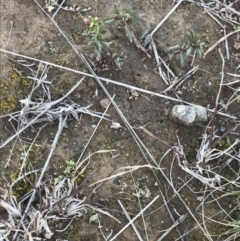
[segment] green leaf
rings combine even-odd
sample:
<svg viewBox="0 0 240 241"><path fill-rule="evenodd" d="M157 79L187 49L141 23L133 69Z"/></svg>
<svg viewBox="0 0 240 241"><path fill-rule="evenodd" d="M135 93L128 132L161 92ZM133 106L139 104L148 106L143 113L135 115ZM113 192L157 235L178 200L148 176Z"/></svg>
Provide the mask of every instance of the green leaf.
<svg viewBox="0 0 240 241"><path fill-rule="evenodd" d="M102 50L102 46L98 39L95 37L94 38L94 39L96 43L96 45L98 46L98 50L101 54Z"/></svg>
<svg viewBox="0 0 240 241"><path fill-rule="evenodd" d="M205 46L205 42L201 42L199 46L200 46L200 48L206 47Z"/></svg>
<svg viewBox="0 0 240 241"><path fill-rule="evenodd" d="M127 20L131 18L131 10L129 9L127 9L123 12L125 13L120 12L121 14L121 18L124 18L124 20Z"/></svg>
<svg viewBox="0 0 240 241"><path fill-rule="evenodd" d="M195 33L192 29L188 32L190 32L191 38L193 42L194 42L196 38L196 34Z"/></svg>
<svg viewBox="0 0 240 241"><path fill-rule="evenodd" d="M122 63L121 62L119 58L115 58L117 59L114 59L114 62L117 67L117 68L121 70Z"/></svg>
<svg viewBox="0 0 240 241"><path fill-rule="evenodd" d="M150 29L147 27L142 31L140 39L140 41L142 41L144 37L148 34Z"/></svg>
<svg viewBox="0 0 240 241"><path fill-rule="evenodd" d="M198 57L201 58L203 57L204 53L200 48L198 48L196 49Z"/></svg>
<svg viewBox="0 0 240 241"><path fill-rule="evenodd" d="M107 20L103 23L106 24L110 24L108 25L116 24L117 21L114 19L110 19L108 20Z"/></svg>
<svg viewBox="0 0 240 241"><path fill-rule="evenodd" d="M137 23L142 17L142 14L139 14L135 15L132 21L132 23L133 25ZM130 14L129 17L130 19Z"/></svg>
<svg viewBox="0 0 240 241"><path fill-rule="evenodd" d="M88 43L89 46L96 45L96 43L95 38L92 38Z"/></svg>
<svg viewBox="0 0 240 241"><path fill-rule="evenodd" d="M184 38L184 41L186 44L191 43L193 42L192 37L190 33L191 32L187 32Z"/></svg>
<svg viewBox="0 0 240 241"><path fill-rule="evenodd" d="M101 53L97 50L95 48L94 54L91 55L92 58L96 58L97 61L100 61L101 57Z"/></svg>
<svg viewBox="0 0 240 241"><path fill-rule="evenodd" d="M180 56L180 66L183 67L185 66L185 59L183 54L181 52L179 56Z"/></svg>
<svg viewBox="0 0 240 241"><path fill-rule="evenodd" d="M132 43L132 36L130 31L128 27L126 26L124 27L126 35L129 41Z"/></svg>
<svg viewBox="0 0 240 241"><path fill-rule="evenodd" d="M83 32L82 35L83 36L87 37L91 35L87 32Z"/></svg>
<svg viewBox="0 0 240 241"><path fill-rule="evenodd" d="M123 66L124 60L126 57L123 53L122 54L114 59L114 62L117 67L117 68L121 70L121 69L122 64Z"/></svg>
<svg viewBox="0 0 240 241"><path fill-rule="evenodd" d="M177 51L182 49L182 48L178 43L177 45L170 47L167 49L171 51L172 50L173 51Z"/></svg>
<svg viewBox="0 0 240 241"><path fill-rule="evenodd" d="M107 31L103 25L101 25L98 30L99 33L102 34L106 33Z"/></svg>
<svg viewBox="0 0 240 241"><path fill-rule="evenodd" d="M114 5L114 13L119 16L120 14L120 12L117 6L118 5Z"/></svg>
<svg viewBox="0 0 240 241"><path fill-rule="evenodd" d="M111 44L112 44L112 42L108 42L102 41L101 43L103 46L104 47L108 49L109 49Z"/></svg>
<svg viewBox="0 0 240 241"><path fill-rule="evenodd" d="M174 60L175 54L173 53L169 55L169 60L171 61L173 58Z"/></svg>
<svg viewBox="0 0 240 241"><path fill-rule="evenodd" d="M187 56L191 55L192 51L193 48L191 47L187 49L186 52L186 56Z"/></svg>
<svg viewBox="0 0 240 241"><path fill-rule="evenodd" d="M143 41L143 46L144 48L150 43L152 39L152 35L150 34L149 34L145 37L144 43Z"/></svg>

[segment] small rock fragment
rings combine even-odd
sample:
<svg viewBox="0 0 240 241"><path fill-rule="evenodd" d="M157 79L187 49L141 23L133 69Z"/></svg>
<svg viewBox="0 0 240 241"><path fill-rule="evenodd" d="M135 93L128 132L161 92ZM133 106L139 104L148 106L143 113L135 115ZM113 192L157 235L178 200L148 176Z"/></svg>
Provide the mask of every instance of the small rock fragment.
<svg viewBox="0 0 240 241"><path fill-rule="evenodd" d="M175 105L172 110L172 118L176 121L181 123L187 126L195 126L203 123L207 121L207 109L203 107L198 105L192 106L179 105Z"/></svg>
<svg viewBox="0 0 240 241"><path fill-rule="evenodd" d="M109 99L105 98L107 99L102 99L100 102L101 107L104 109L106 109L108 106L110 102L109 103Z"/></svg>

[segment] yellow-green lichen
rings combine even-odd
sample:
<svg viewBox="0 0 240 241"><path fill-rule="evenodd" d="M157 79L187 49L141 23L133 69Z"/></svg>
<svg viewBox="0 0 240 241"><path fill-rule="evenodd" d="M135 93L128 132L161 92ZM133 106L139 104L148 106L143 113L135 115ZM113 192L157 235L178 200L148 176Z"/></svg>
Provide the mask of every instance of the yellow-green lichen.
<svg viewBox="0 0 240 241"><path fill-rule="evenodd" d="M8 74L9 79L2 79L0 85L0 112L5 113L6 113L15 109L16 109L20 92L22 88L28 88L30 87L30 83L29 79L20 72L13 67L11 71Z"/></svg>

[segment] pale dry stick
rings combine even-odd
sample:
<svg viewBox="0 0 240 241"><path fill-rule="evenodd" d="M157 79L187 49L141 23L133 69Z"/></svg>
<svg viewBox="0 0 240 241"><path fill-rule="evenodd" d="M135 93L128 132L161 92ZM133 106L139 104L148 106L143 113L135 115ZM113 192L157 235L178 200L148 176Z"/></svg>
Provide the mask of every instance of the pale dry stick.
<svg viewBox="0 0 240 241"><path fill-rule="evenodd" d="M146 237L146 240L149 241L148 234L146 226L146 222L145 221L143 213L141 216L142 216L142 220L143 224ZM131 177L133 181L135 191L137 192L137 187L136 189L137 185L133 176L131 172L130 175L131 173ZM138 202L140 209L141 210L142 210L142 206L140 201L140 197L137 195Z"/></svg>
<svg viewBox="0 0 240 241"><path fill-rule="evenodd" d="M207 54L213 50L213 48L214 50L216 46L230 36L239 32L240 32L240 28L236 30L237 31L232 32L221 38L213 45L205 52L204 57L205 58Z"/></svg>
<svg viewBox="0 0 240 241"><path fill-rule="evenodd" d="M191 67L193 67L196 55L196 50L194 50L194 54L193 54L191 63Z"/></svg>
<svg viewBox="0 0 240 241"><path fill-rule="evenodd" d="M37 139L37 138L39 135L41 131L46 125L45 123L43 126L39 128L39 130L37 134L33 140L26 153L25 154L24 158L22 162L22 164L19 170L19 173L18 178L22 175L23 167L24 169L27 159L29 153L32 148L32 147Z"/></svg>
<svg viewBox="0 0 240 241"><path fill-rule="evenodd" d="M64 229L58 230L56 228L56 232L63 232L67 230L73 221L75 217L76 216L73 216L70 221L66 226Z"/></svg>
<svg viewBox="0 0 240 241"><path fill-rule="evenodd" d="M60 5L59 5L57 10L55 12L52 17L53 20L61 8L63 4L64 4L66 0L63 0Z"/></svg>
<svg viewBox="0 0 240 241"><path fill-rule="evenodd" d="M179 87L181 85L194 74L198 71L199 67L200 66L195 66L190 70L185 74L185 75L180 78L179 79L179 80L176 87L175 88L175 92Z"/></svg>
<svg viewBox="0 0 240 241"><path fill-rule="evenodd" d="M115 85L123 87L128 89L132 89L140 92L154 96L157 96L162 98L180 103L186 104L191 106L195 106L194 104L175 98L151 91L150 91L140 88L130 85L122 83L121 81L114 81L110 79L101 77L98 76L99 79L107 83L115 84ZM34 58L27 56L8 51L1 49L0 50L0 51L5 53L12 54L12 55L28 59L35 61L41 62L57 68L60 68L64 70L70 71L74 73L80 74L89 77L93 78L95 77L91 74L84 72L80 71L70 68L62 66L52 63ZM237 117L226 114L227 113L218 112L219 115L233 119L237 119ZM213 113L214 111L215 110L208 109L206 110ZM10 115L2 115L1 117L5 117Z"/></svg>
<svg viewBox="0 0 240 241"><path fill-rule="evenodd" d="M209 232L208 231L207 224L206 226L207 221L206 223L205 218L204 212L205 212L204 206L205 208L204 204L206 203L202 202L202 222L205 229L208 235L210 236ZM204 195L205 195L207 188L207 186L205 186L205 190Z"/></svg>
<svg viewBox="0 0 240 241"><path fill-rule="evenodd" d="M224 29L224 25L213 15L213 14L215 14L210 11L206 11L206 9L204 9L209 16L223 29Z"/></svg>
<svg viewBox="0 0 240 241"><path fill-rule="evenodd" d="M15 146L17 142L17 138L14 142L12 147L10 151L9 150L9 155L6 163L4 167L4 168L8 167L11 160L11 156L13 155L13 151Z"/></svg>
<svg viewBox="0 0 240 241"><path fill-rule="evenodd" d="M179 87L182 84L196 72L199 68L199 66L195 66L185 74L172 83L169 87L162 92L163 93L165 93L172 89L174 86L175 88L174 90L176 91Z"/></svg>
<svg viewBox="0 0 240 241"><path fill-rule="evenodd" d="M233 85L240 82L240 80L235 80L235 81L227 83L223 83L222 85L228 86ZM232 74L227 73L230 75ZM238 76L239 78L240 76L240 75Z"/></svg>
<svg viewBox="0 0 240 241"><path fill-rule="evenodd" d="M118 202L123 211L129 222L131 222L131 219L128 213L123 205L119 199ZM136 227L134 223L132 221L131 225L138 238L140 241L144 241L141 236Z"/></svg>
<svg viewBox="0 0 240 241"><path fill-rule="evenodd" d="M157 195L150 203L135 216L130 222L126 225L112 238L109 240L111 241L115 240L124 230L136 220L139 216L153 204L159 197L159 195Z"/></svg>
<svg viewBox="0 0 240 241"><path fill-rule="evenodd" d="M88 147L89 144L97 130L101 122L108 110L112 102L113 101L110 101L102 116L100 118L90 137L85 146L76 163L76 165L77 167L79 163L83 156L85 152ZM113 100L115 96L115 94L111 99Z"/></svg>
<svg viewBox="0 0 240 241"><path fill-rule="evenodd" d="M162 241L173 229L185 219L187 215L185 214L186 215L181 215L178 219L171 227L164 231L166 232L156 241Z"/></svg>
<svg viewBox="0 0 240 241"><path fill-rule="evenodd" d="M163 73L162 68L161 70L161 65L159 61L159 57L155 43L152 38L151 43L151 45L154 53L158 68L159 72L159 74L162 78L167 86L168 84L169 86L169 84Z"/></svg>
<svg viewBox="0 0 240 241"><path fill-rule="evenodd" d="M185 181L180 177L178 177L178 181L179 179L183 184L178 190L179 193L181 190L182 189L186 186L192 193L197 194L202 194L203 192L204 191L200 191L198 192L193 190L188 184L189 183L195 178L193 177L190 178L186 181Z"/></svg>
<svg viewBox="0 0 240 241"><path fill-rule="evenodd" d="M215 104L215 108L212 119L211 120L211 126L209 142L209 143L208 147L212 148L211 147L213 140L213 135L214 131L215 127L214 129L216 114L217 114L217 110L219 102L220 94L221 94L222 84L224 79L224 75L225 61L220 49L220 48L218 49L222 60L221 78L221 79L219 87L218 93L216 97ZM203 166L205 162L204 161L203 159Z"/></svg>
<svg viewBox="0 0 240 241"><path fill-rule="evenodd" d="M84 78L83 78L75 84L68 92L68 93L64 95L64 96L57 100L53 101L47 105L46 109L45 109L39 114L34 118L26 125L20 130L16 133L10 137L0 145L0 149L4 147L6 145L21 133L30 126L41 116L48 110L52 107L51 106L55 105L60 102L70 94L80 85Z"/></svg>
<svg viewBox="0 0 240 241"><path fill-rule="evenodd" d="M147 164L145 165L140 165L132 166L128 166L122 167L116 170L115 172L123 170L127 170L113 175L112 175L109 177L104 178L93 183L87 186L90 187L91 187L99 183L115 178L119 176L125 175L126 174L142 168L146 168L146 167L151 169L155 167L154 166Z"/></svg>
<svg viewBox="0 0 240 241"><path fill-rule="evenodd" d="M172 151L173 150L169 148L163 155L159 161L158 165L159 165L160 168L161 163L163 160L168 154L168 153Z"/></svg>
<svg viewBox="0 0 240 241"><path fill-rule="evenodd" d="M228 61L230 58L229 51L229 47L228 43L227 38L225 38L225 43L226 57ZM224 36L226 37L227 33L226 35L226 28L224 28Z"/></svg>
<svg viewBox="0 0 240 241"><path fill-rule="evenodd" d="M95 152L88 155L88 157L87 157L81 162L76 166L76 169L79 169L84 162L91 157L96 154L100 154L112 152L117 151L114 149L110 150L101 150L95 151Z"/></svg>
<svg viewBox="0 0 240 241"><path fill-rule="evenodd" d="M205 10L210 17L218 23L220 27L224 30L224 37L226 37L226 27L214 16L212 15L211 11L207 11ZM230 56L229 58L229 53L228 42L227 38L225 38L224 42L225 42L226 55L228 60L229 60Z"/></svg>
<svg viewBox="0 0 240 241"><path fill-rule="evenodd" d="M150 34L152 38L154 34L161 26L169 17L177 8L184 0L180 0L170 11L165 17L154 29Z"/></svg>
<svg viewBox="0 0 240 241"><path fill-rule="evenodd" d="M159 56L159 59L164 66L172 76L174 79L175 75L165 62L160 56L159 54L158 58Z"/></svg>
<svg viewBox="0 0 240 241"><path fill-rule="evenodd" d="M10 39L12 33L13 21L10 21L10 29L7 41L5 45L5 48L6 50L9 43Z"/></svg>
<svg viewBox="0 0 240 241"><path fill-rule="evenodd" d="M240 233L238 232L237 234L237 232L233 234L224 240L225 241L230 241L234 240L234 241L238 240L239 239L236 239L240 237ZM239 229L239 225L237 225L233 226L237 229Z"/></svg>

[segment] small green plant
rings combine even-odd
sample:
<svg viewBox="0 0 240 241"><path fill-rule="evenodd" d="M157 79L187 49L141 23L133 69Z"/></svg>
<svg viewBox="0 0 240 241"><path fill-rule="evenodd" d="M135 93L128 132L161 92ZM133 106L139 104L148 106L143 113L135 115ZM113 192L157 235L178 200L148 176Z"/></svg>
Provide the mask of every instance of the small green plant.
<svg viewBox="0 0 240 241"><path fill-rule="evenodd" d="M225 150L232 146L232 144L228 136L227 138L219 140L217 144L217 146L219 149L224 151Z"/></svg>
<svg viewBox="0 0 240 241"><path fill-rule="evenodd" d="M177 55L179 55L180 63L181 67L184 67L186 62L186 57L187 57L193 54L193 58L195 58L196 54L199 58L202 58L204 55L204 51L205 43L202 38L193 31L195 30L191 30L187 32L184 39L183 44L178 44L167 49L171 52L169 55L169 60L171 60Z"/></svg>
<svg viewBox="0 0 240 241"><path fill-rule="evenodd" d="M100 21L96 16L95 18L90 16L89 18L84 21L86 25L88 25L87 29L84 31L82 35L86 37L90 37L91 38L89 42L88 43L89 46L93 46L95 47L94 52L93 52L90 57L94 60L91 62L95 69L103 70L108 69L109 66L113 61L119 70L121 68L126 57L123 53L118 54L113 52L111 48L112 41L107 41L104 37L104 35L107 31L106 27L105 29L105 24L109 24L111 23L107 21L105 22Z"/></svg>
<svg viewBox="0 0 240 241"><path fill-rule="evenodd" d="M66 166L64 170L63 171L63 175L59 175L55 178L54 179L54 183L55 185L59 183L61 181L66 177L71 177L73 176L75 172L77 167L75 162L71 160L67 161L66 162ZM84 177L83 173L82 175L79 176L76 180L78 184L81 182Z"/></svg>

